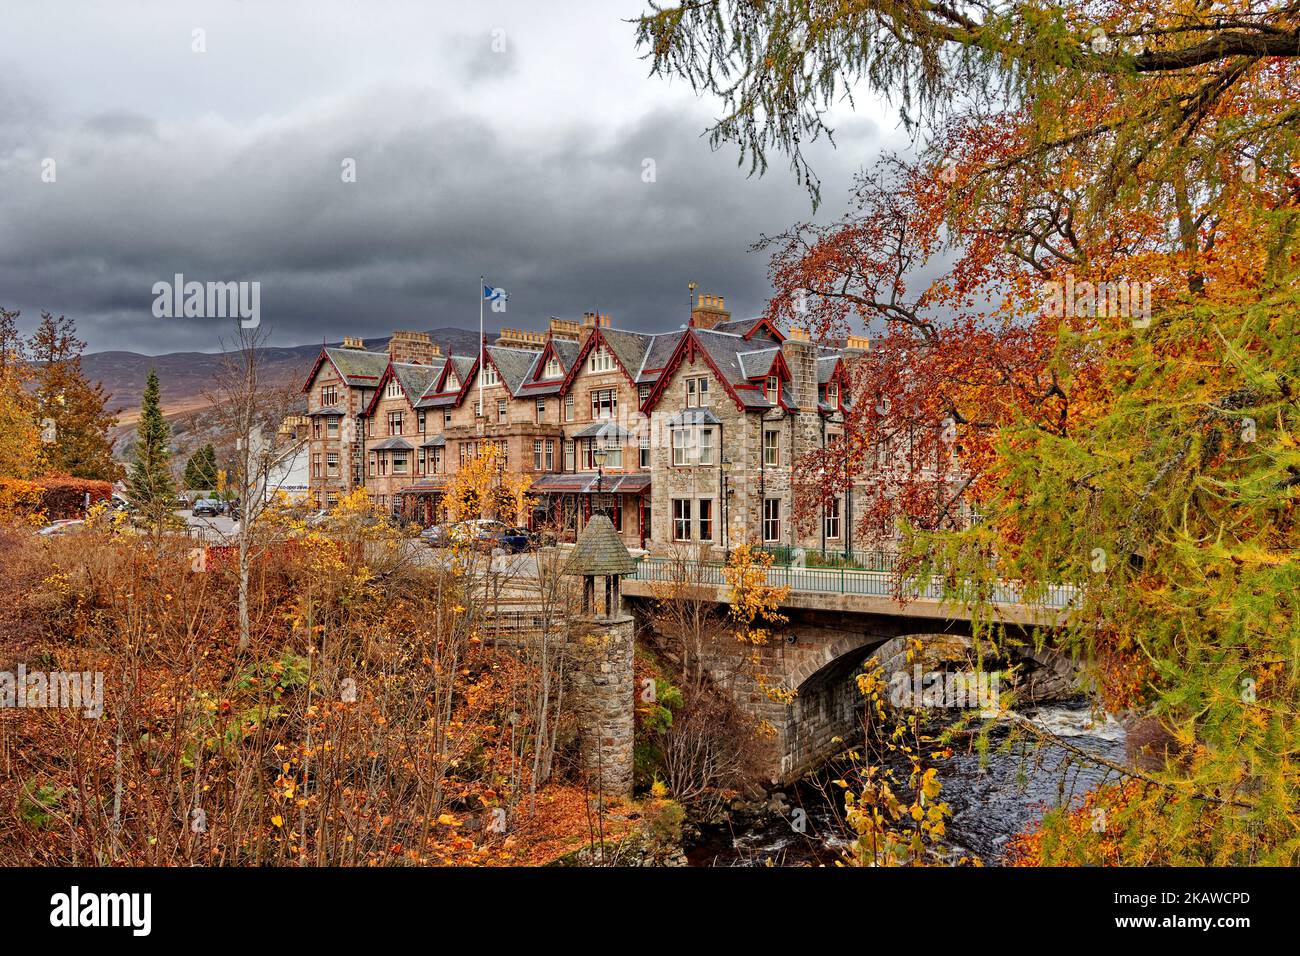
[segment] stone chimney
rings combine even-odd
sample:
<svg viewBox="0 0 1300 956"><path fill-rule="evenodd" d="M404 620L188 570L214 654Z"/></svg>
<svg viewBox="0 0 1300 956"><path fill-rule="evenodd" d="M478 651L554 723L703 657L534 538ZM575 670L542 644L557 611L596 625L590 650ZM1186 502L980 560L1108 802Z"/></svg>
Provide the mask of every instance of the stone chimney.
<svg viewBox="0 0 1300 956"><path fill-rule="evenodd" d="M610 327L610 317L606 314L601 314L594 312L585 312L580 330L580 342L585 343L597 327L606 328Z"/></svg>
<svg viewBox="0 0 1300 956"><path fill-rule="evenodd" d="M791 383L794 402L802 411L816 411L818 403L817 349L810 339L807 329L791 328L788 335L781 345L782 354L793 378Z"/></svg>
<svg viewBox="0 0 1300 956"><path fill-rule="evenodd" d="M549 332L552 338L574 341L581 341L581 324L577 322L551 317L549 321Z"/></svg>
<svg viewBox="0 0 1300 956"><path fill-rule="evenodd" d="M365 346L364 342L360 337L352 336L344 336L341 347L345 349L361 350L365 350Z"/></svg>
<svg viewBox="0 0 1300 956"><path fill-rule="evenodd" d="M545 333L533 332L508 328L502 328L495 344L501 347L538 350L539 351L545 347L546 337Z"/></svg>
<svg viewBox="0 0 1300 956"><path fill-rule="evenodd" d="M870 339L866 336L857 336L851 334L847 336L844 348L845 358L854 358L868 351L870 346Z"/></svg>
<svg viewBox="0 0 1300 956"><path fill-rule="evenodd" d="M691 312L690 322L695 328L709 329L721 322L730 321L731 313L725 308L725 297L700 293L697 297L697 302Z"/></svg>
<svg viewBox="0 0 1300 956"><path fill-rule="evenodd" d="M429 335L423 332L399 330L393 332L388 348L390 358L393 362L426 365L432 364L436 352Z"/></svg>

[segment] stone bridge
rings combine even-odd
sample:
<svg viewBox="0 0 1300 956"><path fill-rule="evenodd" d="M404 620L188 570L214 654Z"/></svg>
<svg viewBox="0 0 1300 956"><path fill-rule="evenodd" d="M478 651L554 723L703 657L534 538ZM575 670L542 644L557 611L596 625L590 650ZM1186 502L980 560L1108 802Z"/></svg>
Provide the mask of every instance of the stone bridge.
<svg viewBox="0 0 1300 956"><path fill-rule="evenodd" d="M971 609L945 601L939 583L910 589L904 602L897 595L898 580L893 573L834 569L772 568L768 583L790 588L781 612L790 618L749 668L739 666L736 642L720 642L716 659L709 664L716 682L727 687L745 710L767 721L777 732L770 761L772 779L781 783L800 776L860 737L862 705L854 677L866 660L875 654L887 670L905 666L904 639L912 635L925 637L926 673L960 666L957 661L970 655ZM1062 624L1076 591L1070 587L1054 588L1038 604L1025 603L1013 584L999 585L986 616L1004 625L1024 664L1025 677L1019 689L1021 699L1041 699L1068 693L1077 683L1071 663L1052 650L1034 650L1034 631ZM645 622L652 603L667 591L693 599L728 604L729 592L721 566L645 558L622 583L623 596ZM769 685L797 691L789 705L772 699L754 676L761 672Z"/></svg>

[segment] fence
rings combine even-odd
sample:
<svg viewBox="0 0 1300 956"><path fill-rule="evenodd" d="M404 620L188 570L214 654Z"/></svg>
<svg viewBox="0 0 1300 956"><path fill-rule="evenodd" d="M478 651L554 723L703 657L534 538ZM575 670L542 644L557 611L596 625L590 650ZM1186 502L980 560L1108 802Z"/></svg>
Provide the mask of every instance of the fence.
<svg viewBox="0 0 1300 956"><path fill-rule="evenodd" d="M797 591L825 592L877 597L895 597L899 594L897 573L890 571L861 570L844 566L837 568L774 566L767 573L767 584ZM633 579L641 581L661 582L686 581L691 583L721 587L727 585L724 565L714 563L686 562L669 559L645 557L639 561ZM909 582L901 593L905 599L941 601L947 598L943 581L935 576L924 582ZM1077 594L1077 589L1068 585L1053 585L1033 605L1056 609L1068 608ZM994 604L1028 606L1015 582L1003 582L993 588L987 598Z"/></svg>

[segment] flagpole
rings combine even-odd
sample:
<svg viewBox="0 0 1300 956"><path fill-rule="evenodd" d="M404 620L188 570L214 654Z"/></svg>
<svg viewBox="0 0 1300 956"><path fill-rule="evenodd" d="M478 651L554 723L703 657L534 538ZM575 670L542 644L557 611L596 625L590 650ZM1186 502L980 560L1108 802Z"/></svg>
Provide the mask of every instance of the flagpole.
<svg viewBox="0 0 1300 956"><path fill-rule="evenodd" d="M486 287L485 277L481 274L479 286L480 312L480 328L478 374L478 417L484 416L483 399L484 325L484 309L483 305Z"/></svg>

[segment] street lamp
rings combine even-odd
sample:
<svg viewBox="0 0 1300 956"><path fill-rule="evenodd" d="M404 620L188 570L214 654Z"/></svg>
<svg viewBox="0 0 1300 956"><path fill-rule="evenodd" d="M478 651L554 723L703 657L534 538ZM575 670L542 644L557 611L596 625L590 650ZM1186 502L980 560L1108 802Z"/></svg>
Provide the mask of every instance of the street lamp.
<svg viewBox="0 0 1300 956"><path fill-rule="evenodd" d="M599 499L602 493L603 471L603 466L607 458L607 451L603 446L597 445L592 452L592 459L597 467L597 477L596 494Z"/></svg>

